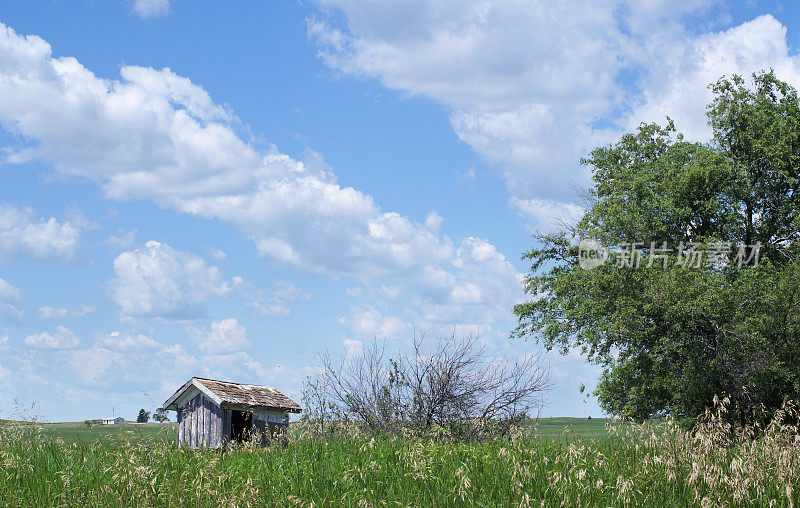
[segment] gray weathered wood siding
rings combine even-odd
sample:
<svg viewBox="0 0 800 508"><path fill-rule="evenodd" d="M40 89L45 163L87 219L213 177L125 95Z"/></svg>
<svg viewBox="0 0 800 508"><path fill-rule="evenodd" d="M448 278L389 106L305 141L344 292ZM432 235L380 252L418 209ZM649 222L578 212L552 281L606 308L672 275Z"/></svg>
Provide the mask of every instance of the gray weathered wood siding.
<svg viewBox="0 0 800 508"><path fill-rule="evenodd" d="M203 393L199 393L181 405L178 410L177 439L179 447L192 448L216 448L224 446L230 441L232 433L232 410L228 408L222 408L216 404ZM272 411L257 411L252 414L252 426L251 430L262 435L262 444L267 444L272 438L280 436L288 428L288 416L284 413Z"/></svg>
<svg viewBox="0 0 800 508"><path fill-rule="evenodd" d="M187 402L185 406L178 411L178 443L180 447L197 448L214 448L222 446L226 440L224 432L223 410L203 394L198 394ZM228 417L228 427L230 427L230 421Z"/></svg>

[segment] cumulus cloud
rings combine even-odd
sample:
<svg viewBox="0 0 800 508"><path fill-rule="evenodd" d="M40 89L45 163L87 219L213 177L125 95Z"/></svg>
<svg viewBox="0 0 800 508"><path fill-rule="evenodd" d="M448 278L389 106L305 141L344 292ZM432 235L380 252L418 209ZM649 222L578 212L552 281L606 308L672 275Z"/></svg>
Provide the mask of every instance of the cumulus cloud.
<svg viewBox="0 0 800 508"><path fill-rule="evenodd" d="M468 237L462 241L457 250L457 254L448 269L431 269L423 273L415 283L419 289L412 298L408 309L411 319L420 326L430 326L436 324L441 332L454 326L471 325L485 331L487 326L509 321L511 308L522 299L522 276L508 260L490 242L474 237Z"/></svg>
<svg viewBox="0 0 800 508"><path fill-rule="evenodd" d="M236 134L233 114L214 103L204 89L167 69L122 66L120 81L101 80L71 57L52 58L50 45L37 36L21 37L8 27L0 26L0 59L6 63L0 71L0 120L6 129L29 141L6 154L6 162L49 161L62 174L78 175L98 181L109 199L149 198L161 206L204 217L229 221L252 239L262 255L277 261L332 275L378 276L416 269L422 263L445 260L453 253L453 243L403 216L381 210L370 197L350 187L342 187L316 153L301 162L277 151L259 152Z"/></svg>
<svg viewBox="0 0 800 508"><path fill-rule="evenodd" d="M161 343L144 334L132 332L126 332L114 331L109 333L98 335L95 341L95 346L117 351L141 351L156 350L164 347Z"/></svg>
<svg viewBox="0 0 800 508"><path fill-rule="evenodd" d="M22 360L20 367L33 366L40 362L50 362L54 370L69 375L75 382L72 387L76 385L92 390L135 383L137 387L155 386L167 379L177 378L186 381L198 364L197 359L189 354L179 345L161 347L157 349L126 349L98 344L94 344L90 347L59 352L51 356L44 356Z"/></svg>
<svg viewBox="0 0 800 508"><path fill-rule="evenodd" d="M199 350L207 354L227 354L239 351L250 349L251 343L247 337L245 327L240 324L236 318L228 318L211 324L211 329L208 334L198 335L195 338Z"/></svg>
<svg viewBox="0 0 800 508"><path fill-rule="evenodd" d="M331 17L319 17L309 20L309 35L319 42L321 56L328 65L351 74L377 78L390 88L428 97L450 107L453 130L502 174L512 194L528 194L534 189L555 195L564 193L562 186L565 175L576 179L575 163L591 131L591 125L623 100L616 78L625 65L625 57L631 50L631 41L614 13L622 2L602 1L597 2L575 1L549 3L505 1L385 2L377 3L345 0L325 2L345 14L346 24L339 27Z"/></svg>
<svg viewBox="0 0 800 508"><path fill-rule="evenodd" d="M266 259L339 278L345 276L367 285L392 286L395 294L414 300L410 307L420 314L428 302L447 305L453 316L457 305L477 306L487 304L491 311L470 314L470 321L494 318L497 308L518 291L517 272L501 270L503 279L468 280L471 268L477 261L463 264L464 246L439 232L443 219L432 211L421 224L395 212L382 210L368 194L338 184L330 167L312 151L301 161L273 149L262 152L243 140L236 130L237 120L229 110L214 103L204 89L168 69L122 66L119 80L100 79L72 57L53 57L50 46L38 36L22 37L6 26L0 27L0 120L6 129L18 135L19 145L6 152L6 162L47 161L61 174L82 176L99 183L108 199L149 199L164 208L233 224ZM205 315L203 302L228 294L231 288L215 267L206 265L200 258L151 241L143 248L121 253L114 262L116 277L111 284L112 297L121 307L123 317L153 317L187 319ZM277 290L275 295L252 299L252 307L264 316L288 316L291 291ZM398 333L404 318L370 325L372 311L365 309L364 317L349 319L349 327L364 333ZM508 287L502 298L490 300L500 284ZM490 257L483 273L493 273L497 261Z"/></svg>
<svg viewBox="0 0 800 508"><path fill-rule="evenodd" d="M21 296L19 289L13 286L2 278L0 278L0 302L5 302L5 303L18 301Z"/></svg>
<svg viewBox="0 0 800 508"><path fill-rule="evenodd" d="M255 300L246 304L250 307L260 316L270 318L285 318L291 316L291 311L290 304L301 299L310 299L310 295L299 288L285 281L276 281L272 294L268 299L260 290Z"/></svg>
<svg viewBox="0 0 800 508"><path fill-rule="evenodd" d="M163 16L169 12L170 8L170 0L133 0L132 9L136 14L143 18Z"/></svg>
<svg viewBox="0 0 800 508"><path fill-rule="evenodd" d="M537 225L537 229L543 232L549 232L560 229L566 224L574 224L578 222L586 211L582 206L577 204L537 198L523 199L513 197L509 200L512 206L526 216L534 218Z"/></svg>
<svg viewBox="0 0 800 508"><path fill-rule="evenodd" d="M227 254L223 251L221 249L213 248L209 248L208 250L210 255L215 259L219 260L220 261L225 261L227 258Z"/></svg>
<svg viewBox="0 0 800 508"><path fill-rule="evenodd" d="M19 308L13 305L21 299L21 291L0 277L0 323L7 322L19 323L22 319L23 313Z"/></svg>
<svg viewBox="0 0 800 508"><path fill-rule="evenodd" d="M19 208L6 204L0 204L0 262L7 262L17 257L23 256L42 261L69 261L74 258L80 235L80 229L69 222L59 222L54 218L37 218L34 211L29 208Z"/></svg>
<svg viewBox="0 0 800 508"><path fill-rule="evenodd" d="M0 370L11 375L0 381L4 388L3 392L28 400L36 400L46 407L60 403L65 396L79 404L78 409L62 408L54 418L84 418L87 411L100 415L111 410L111 405L116 403L117 411L130 411L133 418L141 404L147 404L142 399L142 391L146 391L157 403L163 400L188 379L203 372L200 359L190 354L180 345L163 345L146 335L131 330L98 334L93 344L69 349L38 349L16 346L0 339ZM225 373L228 378L236 378L236 369Z"/></svg>
<svg viewBox="0 0 800 508"><path fill-rule="evenodd" d="M460 139L469 144L506 182L510 205L544 229L551 229L549 215L576 212L571 183L587 184L589 173L578 165L579 158L592 148L610 142L642 121L664 122L668 114L691 139L708 139L709 132L704 114L710 95L706 87L724 74L746 74L772 67L781 78L800 85L797 57L789 53L785 28L769 14L724 31L698 34L686 28L686 18L704 15L715 2L711 0L641 2L630 0L539 2L518 2L513 0L386 2L354 0L324 0L325 9L308 20L308 35L318 43L320 57L331 67L348 74L376 78L389 88L433 99L449 108L451 126ZM710 27L719 22L713 19L702 22Z"/></svg>
<svg viewBox="0 0 800 508"><path fill-rule="evenodd" d="M78 309L72 309L65 307L59 307L43 306L38 308L37 318L45 320L53 320L69 318L82 317L92 313L95 311L95 307L85 305L81 305Z"/></svg>
<svg viewBox="0 0 800 508"><path fill-rule="evenodd" d="M371 302L351 305L348 314L337 318L337 322L357 338L362 339L375 337L408 340L417 329L437 335L448 335L456 330L460 333L471 333L497 338L506 334L513 321L511 309L525 298L521 288L522 274L490 243L483 239L468 236L460 243L452 260L445 265L425 267L413 276L390 285L383 284L373 287L348 289L348 295Z"/></svg>
<svg viewBox="0 0 800 508"><path fill-rule="evenodd" d="M121 307L123 316L138 317L158 317L170 319L189 319L201 317L205 314L205 309L199 305L213 298L226 296L231 290L230 284L225 281L216 266L208 266L203 259L193 254L175 250L168 245L153 241L148 241L143 248L121 253L114 261L114 269L116 276L111 283L113 300Z"/></svg>
<svg viewBox="0 0 800 508"><path fill-rule="evenodd" d="M58 326L54 333L45 332L29 335L24 339L24 343L31 348L40 349L69 349L77 347L80 343L80 340L71 330L64 326Z"/></svg>
<svg viewBox="0 0 800 508"><path fill-rule="evenodd" d="M370 305L364 304L351 307L349 316L339 317L337 321L359 338L374 338L391 339L406 338L411 332L412 328L410 324L395 316L389 316L385 315Z"/></svg>
<svg viewBox="0 0 800 508"><path fill-rule="evenodd" d="M4 303L0 302L0 323L4 323L8 322L13 323L18 325L21 323L24 312L20 309L13 305L8 303Z"/></svg>
<svg viewBox="0 0 800 508"><path fill-rule="evenodd" d="M254 301L247 304L257 315L267 318L287 318L292 315L290 307L283 303L271 301Z"/></svg>
<svg viewBox="0 0 800 508"><path fill-rule="evenodd" d="M664 122L667 115L674 120L677 128L690 140L707 141L712 134L703 112L713 96L707 85L715 82L723 75L730 76L737 73L746 77L755 72L772 68L780 78L800 87L800 61L796 55L790 56L785 27L771 15L762 15L753 20L720 32L703 34L689 40L686 44L664 49L664 65L653 68L640 101L627 118L627 128L632 129L640 122Z"/></svg>
<svg viewBox="0 0 800 508"><path fill-rule="evenodd" d="M293 390L285 388L287 386L296 387L300 379L300 373L288 365L275 365L267 367L246 352L239 351L233 353L209 355L202 357L202 376L218 379L238 379L243 381L269 385L280 384L282 393L290 394Z"/></svg>

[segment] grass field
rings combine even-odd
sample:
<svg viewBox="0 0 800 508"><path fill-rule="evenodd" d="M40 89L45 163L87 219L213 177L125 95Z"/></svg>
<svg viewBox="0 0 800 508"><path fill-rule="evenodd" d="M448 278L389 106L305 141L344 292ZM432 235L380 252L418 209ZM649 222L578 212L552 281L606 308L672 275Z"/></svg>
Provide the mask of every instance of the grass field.
<svg viewBox="0 0 800 508"><path fill-rule="evenodd" d="M97 441L107 444L114 444L123 440L128 441L155 440L167 442L176 442L176 432L175 423L148 423L144 424L128 423L116 425L94 425L90 427L86 426L84 422L65 422L59 423L42 424L42 431L44 435L63 439L66 444L80 443L89 443ZM563 417L556 418L544 418L532 423L539 437L552 440L570 440L578 438L593 439L605 439L609 436L606 424L611 419L599 418L592 419Z"/></svg>
<svg viewBox="0 0 800 508"><path fill-rule="evenodd" d="M321 437L302 425L292 425L288 445L233 449L226 452L178 450L174 443L174 424L124 425L88 428L83 424L0 424L0 506L492 506L641 506L734 505L791 506L800 488L800 441L795 430L774 429L757 439L725 441L718 421L691 434L665 422L656 426L612 425L610 433L603 419L543 419L532 429L523 429L509 437L466 443L421 436L372 435L350 426L334 436Z"/></svg>
<svg viewBox="0 0 800 508"><path fill-rule="evenodd" d="M94 441L98 441L104 444L114 444L123 441L157 440L171 443L176 441L176 428L175 423L148 423L144 424L128 423L113 425L93 425L89 427L83 422L66 422L62 423L42 424L42 432L45 436L62 439L66 444L81 443L90 443Z"/></svg>

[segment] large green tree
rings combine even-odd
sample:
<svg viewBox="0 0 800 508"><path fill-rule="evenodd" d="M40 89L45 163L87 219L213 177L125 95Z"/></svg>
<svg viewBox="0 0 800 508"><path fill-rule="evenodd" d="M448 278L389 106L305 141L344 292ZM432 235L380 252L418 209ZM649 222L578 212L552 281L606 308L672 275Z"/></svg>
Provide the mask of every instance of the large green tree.
<svg viewBox="0 0 800 508"><path fill-rule="evenodd" d="M738 75L710 85L715 97L707 112L714 139L708 143L686 142L669 120L666 127L645 123L612 145L597 148L582 162L592 169L594 186L584 194L587 211L579 223L555 234L537 234L538 246L523 256L533 264L524 284L531 301L515 306L518 323L514 336L537 339L549 348L579 348L589 360L604 366L595 394L605 411L641 419L670 413L680 417L694 417L711 405L715 395L732 397L741 420L751 417L755 408L777 409L784 399L800 396L800 224L800 104L796 90L767 72L753 75L751 87ZM579 265L579 241L589 237L610 248L611 259L590 271ZM752 246L761 244L757 264Z"/></svg>

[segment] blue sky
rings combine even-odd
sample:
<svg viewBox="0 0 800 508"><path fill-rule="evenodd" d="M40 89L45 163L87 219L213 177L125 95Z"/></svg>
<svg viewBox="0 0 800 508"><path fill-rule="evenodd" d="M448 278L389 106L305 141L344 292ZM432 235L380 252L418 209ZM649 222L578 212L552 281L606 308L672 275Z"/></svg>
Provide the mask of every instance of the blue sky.
<svg viewBox="0 0 800 508"><path fill-rule="evenodd" d="M52 421L106 417L113 411L130 419L152 399L157 405L192 375L273 385L297 399L321 349L357 354L362 341L377 336L402 349L419 329L435 335L478 333L493 355L507 359L541 352L537 343L510 340L513 304L522 300L520 253L532 246L531 233L580 216L581 209L570 184L586 185L589 173L577 163L581 155L645 121L663 121L667 114L690 139L709 139L703 114L709 95L706 86L720 76L773 67L781 78L800 85L796 12L778 2L560 2L448 2L404 1L236 2L146 0L118 1L6 1L0 16L0 418L13 413L15 397ZM565 356L545 352L556 386L543 415L600 415L596 402L578 395L579 384L593 385L600 371L572 351Z"/></svg>

